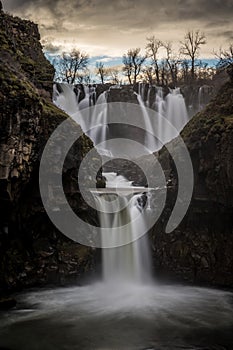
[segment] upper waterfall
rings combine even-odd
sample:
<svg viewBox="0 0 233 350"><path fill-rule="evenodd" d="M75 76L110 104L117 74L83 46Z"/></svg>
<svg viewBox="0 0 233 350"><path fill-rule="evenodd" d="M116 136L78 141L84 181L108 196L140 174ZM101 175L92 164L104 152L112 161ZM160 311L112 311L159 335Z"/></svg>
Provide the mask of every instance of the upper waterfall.
<svg viewBox="0 0 233 350"><path fill-rule="evenodd" d="M177 136L189 120L184 98L179 88L173 89L165 96L161 87L156 87L156 92L152 110L149 105L150 87L145 98L145 87L141 83L139 87L139 94L136 94L138 103L141 109L141 122L146 131L145 133L128 129L126 134L124 129L126 128L111 124L115 121L110 119L108 108L108 95L115 93L115 89L110 89L101 93L96 100L96 88L93 86L85 86L81 91L79 86L75 86L63 84L54 84L54 103L79 122L83 130L93 141L99 152L106 154L111 157L117 154L106 141L116 137L126 137L133 136L148 149L150 153L159 149L166 143L170 141ZM89 115L84 118L80 117L87 107L92 107ZM139 156L148 152L143 151L135 157ZM121 89L117 88L118 95ZM95 106L101 105L101 109ZM83 95L81 100L81 94Z"/></svg>

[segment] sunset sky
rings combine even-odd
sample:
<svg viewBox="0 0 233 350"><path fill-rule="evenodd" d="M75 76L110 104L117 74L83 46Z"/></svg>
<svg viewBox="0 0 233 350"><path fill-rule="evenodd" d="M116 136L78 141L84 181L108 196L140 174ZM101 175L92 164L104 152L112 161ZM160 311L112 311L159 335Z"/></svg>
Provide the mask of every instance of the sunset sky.
<svg viewBox="0 0 233 350"><path fill-rule="evenodd" d="M38 23L42 40L46 50L56 54L62 51L77 47L87 52L92 56L98 56L105 62L119 63L119 59L129 48L140 47L144 49L147 37L153 35L161 40L174 42L174 48L178 51L179 43L187 30L194 30L199 29L205 33L207 38L207 45L203 46L200 57L211 57L213 49L217 50L220 46L226 47L233 39L233 28L232 24L233 12L233 0L114 0L3 0L3 6L5 10L11 13Z"/></svg>

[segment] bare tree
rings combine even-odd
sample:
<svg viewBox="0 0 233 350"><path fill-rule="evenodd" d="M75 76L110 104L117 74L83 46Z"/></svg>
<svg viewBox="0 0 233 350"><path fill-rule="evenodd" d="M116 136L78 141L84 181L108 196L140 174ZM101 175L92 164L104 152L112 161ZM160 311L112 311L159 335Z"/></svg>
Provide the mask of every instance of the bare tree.
<svg viewBox="0 0 233 350"><path fill-rule="evenodd" d="M162 41L161 41L153 36L148 38L147 37L147 42L148 42L146 46L147 54L147 56L151 58L155 73L156 77L156 82L159 86L160 82L159 65L159 61L158 56L159 50L163 45Z"/></svg>
<svg viewBox="0 0 233 350"><path fill-rule="evenodd" d="M196 31L189 31L185 34L184 41L181 42L180 52L183 55L190 58L191 62L191 77L193 81L195 78L195 60L197 59L201 45L207 44L206 43L206 39L205 35L198 30Z"/></svg>
<svg viewBox="0 0 233 350"><path fill-rule="evenodd" d="M68 83L69 84L73 84L78 80L79 74L87 69L88 61L89 57L86 53L82 52L78 49L74 49L76 50L73 50L69 53L62 53L62 55L60 63L57 74L58 79Z"/></svg>
<svg viewBox="0 0 233 350"><path fill-rule="evenodd" d="M169 82L170 72L169 67L168 67L166 59L162 59L164 60L161 60L160 66L161 78L161 83L163 86L167 86Z"/></svg>
<svg viewBox="0 0 233 350"><path fill-rule="evenodd" d="M107 67L106 69L103 63L103 62L96 62L96 68L97 76L98 74L101 80L101 83L104 84L105 80L105 79L108 75L108 72Z"/></svg>
<svg viewBox="0 0 233 350"><path fill-rule="evenodd" d="M142 69L142 66L145 61L147 57L145 54L145 56L141 56L140 53L141 49L140 48L137 48L133 49L129 49L127 53L123 57L123 63L124 65L123 70L128 78L130 85L132 82L132 78L133 80L133 84L136 84L138 75L139 75Z"/></svg>
<svg viewBox="0 0 233 350"><path fill-rule="evenodd" d="M110 67L109 70L109 76L113 84L120 84L120 76L119 78L120 71L119 67L115 67L117 66L113 67Z"/></svg>
<svg viewBox="0 0 233 350"><path fill-rule="evenodd" d="M92 79L91 78L91 73L89 69L86 69L84 70L78 74L77 81L80 84L91 84Z"/></svg>
<svg viewBox="0 0 233 350"><path fill-rule="evenodd" d="M216 70L215 68L208 65L208 63L201 60L199 60L196 64L196 75L198 80L202 81L207 82L210 80L212 80L213 76L216 74Z"/></svg>
<svg viewBox="0 0 233 350"><path fill-rule="evenodd" d="M164 49L165 47L166 53L166 61L168 69L170 72L171 80L174 86L176 86L177 83L178 69L180 62L180 60L179 59L175 57L172 47L172 43L171 42L167 42L163 44Z"/></svg>
<svg viewBox="0 0 233 350"><path fill-rule="evenodd" d="M153 67L151 66L146 66L142 71L143 74L142 78L151 85L153 85L154 81Z"/></svg>
<svg viewBox="0 0 233 350"><path fill-rule="evenodd" d="M218 53L215 53L215 55L218 59L217 68L226 70L230 77L231 81L233 81L233 44L230 44L229 48L227 50L220 48Z"/></svg>
<svg viewBox="0 0 233 350"><path fill-rule="evenodd" d="M127 76L130 86L132 83L132 79L133 67L131 57L125 54L123 57L123 73Z"/></svg>
<svg viewBox="0 0 233 350"><path fill-rule="evenodd" d="M184 83L188 83L189 67L189 62L185 59L180 61L180 71L181 79Z"/></svg>

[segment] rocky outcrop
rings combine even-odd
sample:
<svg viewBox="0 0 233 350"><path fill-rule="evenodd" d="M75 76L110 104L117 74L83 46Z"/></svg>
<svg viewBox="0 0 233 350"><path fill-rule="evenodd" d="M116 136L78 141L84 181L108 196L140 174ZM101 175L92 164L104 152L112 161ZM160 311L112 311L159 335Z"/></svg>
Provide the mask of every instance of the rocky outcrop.
<svg viewBox="0 0 233 350"><path fill-rule="evenodd" d="M94 268L95 251L90 248L85 247L73 242L64 236L53 226L44 210L40 196L38 181L38 174L41 155L45 145L50 136L59 124L69 117L53 105L51 100L54 69L43 55L38 28L32 22L9 16L0 11L0 129L0 210L1 214L0 227L0 292L22 287L52 283L62 283L76 281L80 276ZM83 219L96 221L96 215L92 214L79 193L77 177L77 169L84 156L94 145L84 134L74 145L67 156L63 171L63 179L66 195L73 208L78 212ZM97 152L91 165L98 171L100 165ZM86 179L89 176L87 168Z"/></svg>
<svg viewBox="0 0 233 350"><path fill-rule="evenodd" d="M233 257L232 253L233 247L233 129L233 87L232 83L226 83L219 92L218 96L200 113L191 120L182 132L182 136L188 148L193 163L195 184L191 205L186 216L177 229L170 234L163 232L174 204L174 196L168 196L167 205L161 219L153 229L152 235L155 269L192 282L228 286L233 286ZM177 183L175 168L173 163L165 149L160 152L160 160L167 172L169 178L173 180L173 191L176 191ZM176 140L172 145L176 148Z"/></svg>

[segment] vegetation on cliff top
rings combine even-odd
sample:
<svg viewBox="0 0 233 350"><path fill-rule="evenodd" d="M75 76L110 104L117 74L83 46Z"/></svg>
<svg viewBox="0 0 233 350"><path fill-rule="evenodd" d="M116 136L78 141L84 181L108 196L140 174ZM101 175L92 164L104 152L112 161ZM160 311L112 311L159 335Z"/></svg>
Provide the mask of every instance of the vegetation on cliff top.
<svg viewBox="0 0 233 350"><path fill-rule="evenodd" d="M23 72L37 88L51 91L51 86L54 74L54 68L45 58L43 54L41 45L39 41L40 40L40 36L37 25L30 21L24 20L17 17L13 17L0 11L0 56L1 64L7 64L9 68Z"/></svg>

